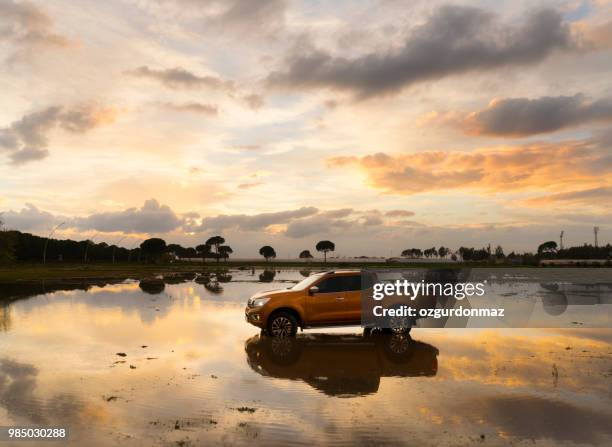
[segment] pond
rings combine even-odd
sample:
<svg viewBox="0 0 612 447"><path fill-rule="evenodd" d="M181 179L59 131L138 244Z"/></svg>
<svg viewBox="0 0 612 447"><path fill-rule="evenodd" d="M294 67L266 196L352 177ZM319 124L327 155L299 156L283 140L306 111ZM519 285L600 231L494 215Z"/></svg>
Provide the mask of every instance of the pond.
<svg viewBox="0 0 612 447"><path fill-rule="evenodd" d="M360 327L305 331L292 340L270 340L244 321L244 305L251 294L262 290L290 286L309 273L292 270L271 271L234 269L208 275L179 275L155 280L84 283L76 282L0 285L0 426L33 425L62 425L70 428L70 444L91 446L196 445L367 445L387 443L394 445L546 445L571 444L610 445L612 441L612 329L587 328L541 329L414 329L412 337L364 335Z"/></svg>

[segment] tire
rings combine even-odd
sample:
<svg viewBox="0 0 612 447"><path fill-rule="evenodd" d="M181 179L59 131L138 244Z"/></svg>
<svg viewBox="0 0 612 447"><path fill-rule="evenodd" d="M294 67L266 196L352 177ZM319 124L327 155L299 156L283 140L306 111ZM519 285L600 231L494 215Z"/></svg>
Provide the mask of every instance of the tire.
<svg viewBox="0 0 612 447"><path fill-rule="evenodd" d="M384 346L384 351L388 359L394 363L406 363L411 359L415 348L415 344L409 334L393 334L388 337Z"/></svg>
<svg viewBox="0 0 612 447"><path fill-rule="evenodd" d="M284 337L295 336L298 328L297 320L294 315L289 312L279 311L270 316L267 323L267 334L273 337Z"/></svg>

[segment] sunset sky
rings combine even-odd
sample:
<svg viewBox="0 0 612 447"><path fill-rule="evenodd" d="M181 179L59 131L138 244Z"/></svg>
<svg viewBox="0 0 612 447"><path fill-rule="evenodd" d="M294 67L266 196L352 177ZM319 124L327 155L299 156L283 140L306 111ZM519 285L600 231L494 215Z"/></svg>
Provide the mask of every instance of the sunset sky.
<svg viewBox="0 0 612 447"><path fill-rule="evenodd" d="M222 234L238 257L256 256L260 245L273 245L280 257L292 257L324 238L336 242L336 255L397 255L407 247L502 245L506 251L532 251L564 230L566 246L593 242L593 225L600 226L599 242L612 241L612 4L611 0L439 2L431 1L153 0L99 0L23 2L0 0L0 211L6 227L46 235L53 226L66 221L57 237L105 241L131 247L150 235L186 245L197 245L213 234Z"/></svg>

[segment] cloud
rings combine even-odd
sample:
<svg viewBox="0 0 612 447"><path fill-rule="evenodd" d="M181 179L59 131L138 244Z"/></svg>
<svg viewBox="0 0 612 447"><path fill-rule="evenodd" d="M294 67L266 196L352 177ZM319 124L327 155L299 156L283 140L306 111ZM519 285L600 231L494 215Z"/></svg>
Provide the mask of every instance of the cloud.
<svg viewBox="0 0 612 447"><path fill-rule="evenodd" d="M328 218L341 218L346 217L355 212L352 208L343 208L341 209L329 210L321 213L321 216Z"/></svg>
<svg viewBox="0 0 612 447"><path fill-rule="evenodd" d="M384 153L378 153L361 157L334 157L328 160L328 166L333 167L344 166L355 166L365 172L369 182L374 188L397 194L410 194L449 189L468 188L481 193L506 192L528 189L542 189L546 190L563 189L581 184L595 187L612 180L612 159L607 153L592 142L570 142L551 144L540 144L494 149L480 149L469 152L451 152L441 151L391 155Z"/></svg>
<svg viewBox="0 0 612 447"><path fill-rule="evenodd" d="M19 211L10 210L0 214L7 228L25 231L48 230L59 223L64 219L60 216L56 216L51 213L39 209L34 205L27 202L26 206Z"/></svg>
<svg viewBox="0 0 612 447"><path fill-rule="evenodd" d="M585 46L590 46L596 49L600 49L607 50L612 48L612 21L608 21L598 25L593 25L581 24L577 26L578 30L582 33L585 39Z"/></svg>
<svg viewBox="0 0 612 447"><path fill-rule="evenodd" d="M375 226L382 225L384 222L382 218L380 216L376 215L368 215L363 217L360 221L363 225L368 226Z"/></svg>
<svg viewBox="0 0 612 447"><path fill-rule="evenodd" d="M314 207L303 207L296 210L250 215L239 214L235 215L222 215L204 218L201 225L193 230L198 232L211 231L223 231L234 230L252 232L264 230L292 238L301 238L315 234L335 234L351 228L361 229L385 225L384 221L377 210L372 210L365 212L358 212L351 208L334 209L321 211Z"/></svg>
<svg viewBox="0 0 612 447"><path fill-rule="evenodd" d="M20 146L46 146L48 142L46 134L50 129L56 125L61 108L57 106L53 106L40 111L31 113L22 117L20 120L14 122L7 128L0 129L1 141L5 143L4 148L9 149L19 149Z"/></svg>
<svg viewBox="0 0 612 447"><path fill-rule="evenodd" d="M223 79L217 76L207 75L198 75L189 71L182 67L178 67L165 69L154 69L147 66L141 66L135 69L126 71L126 74L139 78L154 80L166 87L175 90L192 90L207 89L225 92L229 97L242 102L247 107L253 110L261 109L265 102L264 97L258 94L242 92L233 81ZM174 110L201 113L212 115L218 114L218 106L193 102L184 104L166 103L166 107Z"/></svg>
<svg viewBox="0 0 612 447"><path fill-rule="evenodd" d="M509 136L526 136L556 131L565 128L595 121L612 121L612 98L605 98L594 101L589 100L580 94L572 96L542 97L536 99L518 98L495 99L483 110L471 113L458 123L466 133L478 135Z"/></svg>
<svg viewBox="0 0 612 447"><path fill-rule="evenodd" d="M385 216L392 217L411 217L415 215L415 213L411 211L405 210L391 210L386 212L385 211Z"/></svg>
<svg viewBox="0 0 612 447"><path fill-rule="evenodd" d="M204 218L198 230L200 231L213 230L225 230L236 229L244 231L253 231L262 230L272 225L277 225L286 224L294 220L318 213L318 209L314 207L302 207L295 210L277 212L263 213L252 215L239 214L237 215L222 215Z"/></svg>
<svg viewBox="0 0 612 447"><path fill-rule="evenodd" d="M166 205L161 205L154 199L146 200L142 208L130 208L123 211L114 212L96 213L84 218L77 218L71 225L83 230L95 230L103 232L114 232L119 231L129 233L165 233L179 228L182 224L182 220Z"/></svg>
<svg viewBox="0 0 612 447"><path fill-rule="evenodd" d="M316 234L329 234L339 229L345 230L357 223L355 221L344 219L339 219L323 215L319 215L309 218L296 220L288 225L284 234L291 238L301 238Z"/></svg>
<svg viewBox="0 0 612 447"><path fill-rule="evenodd" d="M263 185L263 182L253 182L251 183L243 183L238 185L238 188L241 189L250 189L258 186Z"/></svg>
<svg viewBox="0 0 612 447"><path fill-rule="evenodd" d="M362 98L396 92L415 83L442 78L446 76L478 70L484 70L508 66L519 66L540 62L556 49L568 48L571 43L569 29L558 12L551 10L541 10L528 15L521 26L516 26L500 23L494 15L479 8L447 5L436 10L423 25L416 27L399 49L367 54L356 58L332 55L322 50L314 50L305 55L302 48L288 59L288 69L271 73L267 80L272 86L289 87L322 87L352 91Z"/></svg>
<svg viewBox="0 0 612 447"><path fill-rule="evenodd" d="M205 75L207 76L199 76L181 67L165 69L152 69L147 66L141 66L133 70L127 71L127 74L140 78L152 79L171 89L200 89L204 88L217 89L227 91L231 91L235 88L232 81L227 81L215 76Z"/></svg>
<svg viewBox="0 0 612 447"><path fill-rule="evenodd" d="M250 94L243 96L243 100L247 105L250 109L255 110L259 109L264 106L265 102L264 97L260 95L256 94Z"/></svg>
<svg viewBox="0 0 612 447"><path fill-rule="evenodd" d="M189 102L187 103L165 103L164 105L167 109L175 111L183 112L187 112L201 114L210 116L214 116L218 115L218 106L213 104L205 104L194 102Z"/></svg>
<svg viewBox="0 0 612 447"><path fill-rule="evenodd" d="M247 144L245 145L233 146L233 149L241 151L257 151L263 148L260 144Z"/></svg>
<svg viewBox="0 0 612 447"><path fill-rule="evenodd" d="M53 105L42 110L25 115L21 119L14 122L8 127L0 128L0 149L9 150L9 157L13 164L19 165L30 161L43 159L49 155L49 151L46 149L49 143L47 134L54 128L58 126L71 133L83 133L96 127L111 122L115 119L116 113L115 109L104 108L91 104L82 104L68 108Z"/></svg>
<svg viewBox="0 0 612 447"><path fill-rule="evenodd" d="M0 42L5 41L9 41L20 47L20 49L26 51L43 47L50 47L63 48L72 45L71 41L65 37L58 34L53 31L53 23L49 16L47 15L36 6L28 2L16 2L11 0L0 2Z"/></svg>
<svg viewBox="0 0 612 447"><path fill-rule="evenodd" d="M25 148L15 151L9 154L9 159L11 160L11 164L16 166L25 164L31 161L41 160L49 156L49 151L45 149L40 149L29 147L25 147Z"/></svg>
<svg viewBox="0 0 612 447"><path fill-rule="evenodd" d="M234 0L229 2L224 1L217 3L228 6L222 12L209 18L210 23L218 25L223 29L230 29L236 32L247 32L277 29L284 23L288 1L284 0L260 0L256 1L248 0Z"/></svg>
<svg viewBox="0 0 612 447"><path fill-rule="evenodd" d="M581 204L612 207L612 187L600 187L589 189L565 192L531 198L523 201L524 204L530 206L539 206L553 204L562 204L566 203L573 204Z"/></svg>
<svg viewBox="0 0 612 447"><path fill-rule="evenodd" d="M273 36L284 26L288 4L288 0L208 0L204 1L198 0L166 0L163 6L174 6L178 16L182 15L187 18L190 25L196 24L200 26L190 27L190 31L197 30L214 34L228 35L242 39L247 35L252 39L264 36ZM153 8L158 10L160 14L164 14L167 9Z"/></svg>
<svg viewBox="0 0 612 447"><path fill-rule="evenodd" d="M298 209L249 215L241 214L212 216L201 219L199 213L191 212L178 215L170 207L160 204L156 199L150 199L140 208L131 208L121 211L98 213L80 217L68 217L55 215L41 210L30 204L18 212L10 210L1 214L8 227L20 230L36 230L44 232L61 222L65 222L64 229L76 229L80 231L89 231L158 234L173 232L206 233L218 232L223 233L234 231L252 234L262 233L282 235L291 238L301 238L315 234L340 235L351 229L362 235L379 228L386 228L387 224L378 210L357 211L351 208L332 209L322 211L314 207L302 207ZM409 228L419 224L415 223L391 222L389 228Z"/></svg>

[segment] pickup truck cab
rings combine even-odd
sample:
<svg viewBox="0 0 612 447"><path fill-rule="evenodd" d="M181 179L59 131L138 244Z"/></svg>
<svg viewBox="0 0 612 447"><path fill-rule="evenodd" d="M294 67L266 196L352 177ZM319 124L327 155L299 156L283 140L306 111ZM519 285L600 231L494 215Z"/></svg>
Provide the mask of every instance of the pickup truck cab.
<svg viewBox="0 0 612 447"><path fill-rule="evenodd" d="M292 336L296 334L298 327L305 328L354 325L361 325L361 290L370 287L375 279L364 281L369 284L362 284L362 278L369 278L359 270L338 270L313 274L290 288L266 291L255 294L249 299L245 312L246 321L266 331L271 336Z"/></svg>

